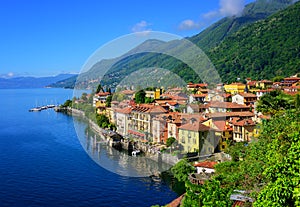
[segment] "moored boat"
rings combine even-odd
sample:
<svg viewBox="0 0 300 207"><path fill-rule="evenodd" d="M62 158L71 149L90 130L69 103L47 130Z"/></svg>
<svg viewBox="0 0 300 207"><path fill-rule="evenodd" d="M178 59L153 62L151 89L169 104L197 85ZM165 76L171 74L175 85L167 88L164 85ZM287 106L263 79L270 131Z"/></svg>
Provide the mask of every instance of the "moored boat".
<svg viewBox="0 0 300 207"><path fill-rule="evenodd" d="M42 110L40 107L36 107L28 110L30 111L28 112L38 112Z"/></svg>

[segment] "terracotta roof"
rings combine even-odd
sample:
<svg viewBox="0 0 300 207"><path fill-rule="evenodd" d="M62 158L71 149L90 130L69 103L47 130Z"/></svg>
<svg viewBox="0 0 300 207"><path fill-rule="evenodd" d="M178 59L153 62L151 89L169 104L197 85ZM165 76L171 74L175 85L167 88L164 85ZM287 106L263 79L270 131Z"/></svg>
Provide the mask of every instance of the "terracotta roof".
<svg viewBox="0 0 300 207"><path fill-rule="evenodd" d="M168 111L162 107L158 105L155 105L151 110L150 108L150 113L165 113Z"/></svg>
<svg viewBox="0 0 300 207"><path fill-rule="evenodd" d="M266 115L260 115L259 118L264 119L265 119L269 120L271 117Z"/></svg>
<svg viewBox="0 0 300 207"><path fill-rule="evenodd" d="M274 83L272 81L268 80L263 80L258 82L267 83Z"/></svg>
<svg viewBox="0 0 300 207"><path fill-rule="evenodd" d="M194 124L188 123L183 125L178 128L191 131L198 131L196 132L202 131L200 132L209 131L211 128L202 124L198 122L199 123L192 123Z"/></svg>
<svg viewBox="0 0 300 207"><path fill-rule="evenodd" d="M173 96L168 96L173 100L187 100L189 99L181 96L175 95Z"/></svg>
<svg viewBox="0 0 300 207"><path fill-rule="evenodd" d="M233 125L240 126L254 126L257 124L251 119L241 119L243 120L239 119L233 119L232 122Z"/></svg>
<svg viewBox="0 0 300 207"><path fill-rule="evenodd" d="M195 97L202 98L200 97L204 98L208 95L206 94L194 94L191 96Z"/></svg>
<svg viewBox="0 0 300 207"><path fill-rule="evenodd" d="M255 86L257 81L251 81L246 84L250 86Z"/></svg>
<svg viewBox="0 0 300 207"><path fill-rule="evenodd" d="M213 101L209 103L209 107L214 108L250 108L250 107L245 105L229 102L225 102Z"/></svg>
<svg viewBox="0 0 300 207"><path fill-rule="evenodd" d="M287 77L289 78L284 78L284 80L291 80L300 81L300 78L298 77Z"/></svg>
<svg viewBox="0 0 300 207"><path fill-rule="evenodd" d="M197 104L189 104L188 106L192 107L190 108L194 110L194 112L199 112L199 105Z"/></svg>
<svg viewBox="0 0 300 207"><path fill-rule="evenodd" d="M233 130L231 126L227 125L226 126L226 121L224 120L219 120L217 121L213 121L213 124L221 131L231 131Z"/></svg>
<svg viewBox="0 0 300 207"><path fill-rule="evenodd" d="M239 93L239 95L240 95L247 98L256 98L257 96L255 94L251 93Z"/></svg>
<svg viewBox="0 0 300 207"><path fill-rule="evenodd" d="M118 108L114 109L116 111L114 112L125 114L130 114L132 110L132 108L131 107L128 107L124 108L120 109L122 108Z"/></svg>
<svg viewBox="0 0 300 207"><path fill-rule="evenodd" d="M182 199L184 198L184 194L174 200L170 203L165 206L167 207L179 207L181 204Z"/></svg>
<svg viewBox="0 0 300 207"><path fill-rule="evenodd" d="M132 130L128 130L128 133L131 134L136 135L142 137L146 136L144 135L146 134L136 131Z"/></svg>
<svg viewBox="0 0 300 207"><path fill-rule="evenodd" d="M200 83L192 84L194 83L189 83L188 82L187 87L191 88L195 88L202 87L200 88L206 87L209 85L205 83Z"/></svg>
<svg viewBox="0 0 300 207"><path fill-rule="evenodd" d="M171 106L174 106L178 104L177 102L167 102L165 103Z"/></svg>
<svg viewBox="0 0 300 207"><path fill-rule="evenodd" d="M124 90L119 93L121 93L127 95L132 95L136 92L135 91L129 90Z"/></svg>
<svg viewBox="0 0 300 207"><path fill-rule="evenodd" d="M254 113L249 111L244 111L242 112L225 112L227 113L222 112L208 113L205 115L211 118L222 117L253 117L254 115Z"/></svg>
<svg viewBox="0 0 300 207"><path fill-rule="evenodd" d="M224 98L228 98L232 96L232 95L227 93L223 93L222 95Z"/></svg>
<svg viewBox="0 0 300 207"><path fill-rule="evenodd" d="M100 92L94 95L99 96L107 96L111 94L108 92Z"/></svg>
<svg viewBox="0 0 300 207"><path fill-rule="evenodd" d="M235 201L233 205L231 206L233 207L237 207L238 206L239 207L243 207L245 203L246 202L240 201Z"/></svg>
<svg viewBox="0 0 300 207"><path fill-rule="evenodd" d="M205 162L200 162L196 164L193 165L196 167L200 167L209 168L213 169L216 164L219 164L217 162L211 161L203 161Z"/></svg>
<svg viewBox="0 0 300 207"><path fill-rule="evenodd" d="M162 107L162 106L150 104L140 104L135 106L134 106L132 110L132 111L136 112L147 113L165 113L168 111Z"/></svg>

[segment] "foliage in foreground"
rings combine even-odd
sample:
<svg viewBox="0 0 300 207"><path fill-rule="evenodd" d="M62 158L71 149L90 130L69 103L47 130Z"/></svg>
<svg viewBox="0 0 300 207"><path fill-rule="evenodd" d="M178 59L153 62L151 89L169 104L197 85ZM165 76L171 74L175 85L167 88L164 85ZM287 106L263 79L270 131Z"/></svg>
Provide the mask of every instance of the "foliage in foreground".
<svg viewBox="0 0 300 207"><path fill-rule="evenodd" d="M193 185L186 177L182 175L186 170L188 165L182 161L172 172L180 172L179 176L175 174L176 179L185 180L186 194L183 202L183 206L231 206L230 195L234 190L246 190L250 192L250 197L254 199L253 207L264 206L292 207L300 205L300 144L300 110L293 109L281 112L276 114L267 122L263 124L261 134L258 140L247 145L239 144L231 147L230 151L235 159L231 161L221 163L216 166L216 172L212 179L201 186Z"/></svg>

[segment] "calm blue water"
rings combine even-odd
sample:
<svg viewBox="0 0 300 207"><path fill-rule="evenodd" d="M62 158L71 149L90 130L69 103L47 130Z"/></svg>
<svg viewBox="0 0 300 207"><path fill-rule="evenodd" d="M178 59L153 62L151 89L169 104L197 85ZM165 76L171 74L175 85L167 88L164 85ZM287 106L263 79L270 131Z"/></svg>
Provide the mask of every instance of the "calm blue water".
<svg viewBox="0 0 300 207"><path fill-rule="evenodd" d="M87 153L79 141L75 131L72 117L49 110L40 112L28 112L28 109L37 105L62 103L67 99L72 97L72 90L56 89L20 89L16 90L0 90L0 206L150 206L156 204L166 204L178 196L162 183L156 183L147 178L137 178L122 176L106 170L94 162ZM80 125L84 123L76 122Z"/></svg>

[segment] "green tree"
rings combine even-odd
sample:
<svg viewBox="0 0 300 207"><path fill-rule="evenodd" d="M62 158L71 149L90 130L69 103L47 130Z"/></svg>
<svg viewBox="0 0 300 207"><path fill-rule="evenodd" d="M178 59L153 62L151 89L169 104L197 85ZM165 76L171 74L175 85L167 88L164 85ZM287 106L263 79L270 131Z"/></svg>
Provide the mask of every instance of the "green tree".
<svg viewBox="0 0 300 207"><path fill-rule="evenodd" d="M171 168L171 171L176 179L180 182L183 182L188 181L188 175L196 170L195 169L186 159L185 159L181 159L176 165Z"/></svg>
<svg viewBox="0 0 300 207"><path fill-rule="evenodd" d="M284 95L283 92L279 91L272 91L268 94L266 94L262 96L258 102L257 107L257 111L261 112L265 114L269 114L273 115L285 109L286 108L290 108L292 103L290 102L291 98L287 95Z"/></svg>
<svg viewBox="0 0 300 207"><path fill-rule="evenodd" d="M295 99L295 105L296 109L300 109L300 94L298 94L300 93L296 94Z"/></svg>
<svg viewBox="0 0 300 207"><path fill-rule="evenodd" d="M145 96L146 94L144 90L142 90L138 91L135 95L135 101L137 104L144 103L145 103Z"/></svg>
<svg viewBox="0 0 300 207"><path fill-rule="evenodd" d="M272 81L275 82L280 82L285 79L284 78L283 76L282 76L277 76L273 78Z"/></svg>
<svg viewBox="0 0 300 207"><path fill-rule="evenodd" d="M169 147L177 140L173 137L169 137L166 141L167 148L168 147Z"/></svg>
<svg viewBox="0 0 300 207"><path fill-rule="evenodd" d="M106 99L106 107L111 107L112 97L112 95L109 95Z"/></svg>
<svg viewBox="0 0 300 207"><path fill-rule="evenodd" d="M99 114L101 115L97 115L96 120L99 127L104 128L108 128L110 124L108 117L103 114Z"/></svg>
<svg viewBox="0 0 300 207"><path fill-rule="evenodd" d="M72 107L72 102L73 104L72 100L66 100L64 104L61 106L66 107Z"/></svg>
<svg viewBox="0 0 300 207"><path fill-rule="evenodd" d="M264 133L262 134L262 138L268 139L269 143L266 147L266 166L264 173L269 180L258 196L257 200L254 204L254 206L275 206L282 207L297 206L296 203L299 202L300 170L300 113L298 109L297 111L288 111L284 113L276 115L264 128Z"/></svg>
<svg viewBox="0 0 300 207"><path fill-rule="evenodd" d="M87 101L88 100L87 95L87 93L83 92L85 93L82 93L81 99L85 101Z"/></svg>
<svg viewBox="0 0 300 207"><path fill-rule="evenodd" d="M104 91L102 85L100 84L97 86L96 93L103 92Z"/></svg>
<svg viewBox="0 0 300 207"><path fill-rule="evenodd" d="M148 103L153 103L154 101L154 99L153 98L145 97L145 101L143 102Z"/></svg>

